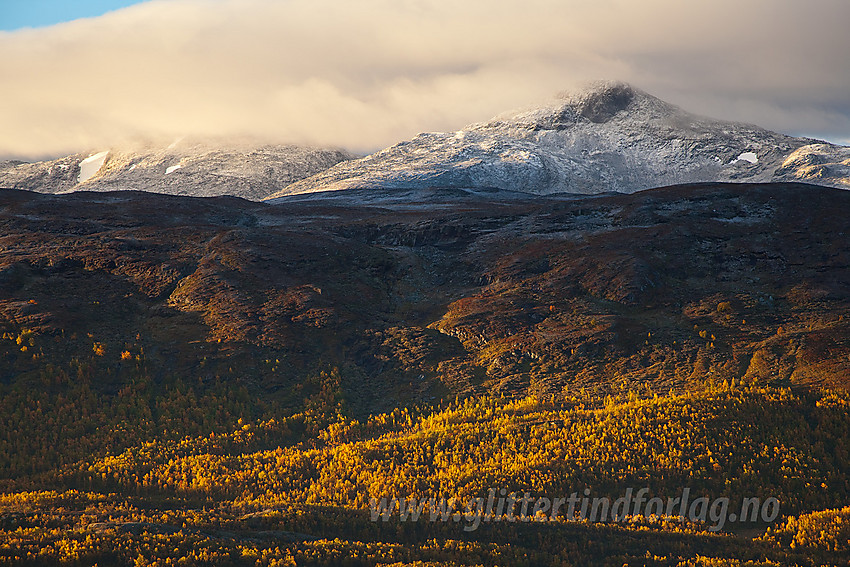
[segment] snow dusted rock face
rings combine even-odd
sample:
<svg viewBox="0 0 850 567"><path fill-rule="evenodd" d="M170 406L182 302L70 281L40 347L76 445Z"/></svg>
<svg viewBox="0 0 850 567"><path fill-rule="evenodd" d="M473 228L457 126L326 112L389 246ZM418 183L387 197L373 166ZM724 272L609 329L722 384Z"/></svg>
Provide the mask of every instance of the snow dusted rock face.
<svg viewBox="0 0 850 567"><path fill-rule="evenodd" d="M753 126L695 116L624 83L603 82L577 93L562 96L552 105L501 115L485 123L474 124L454 133L425 133L364 158L346 162L290 186L273 196L354 188L391 188L448 187L491 188L539 194L563 192L593 194L614 191L628 193L659 186L704 181L768 182L805 180L811 183L850 188L845 155L850 149L821 143L805 156L816 154L821 166L814 174L803 157L798 168L790 156L816 141L779 134Z"/></svg>
<svg viewBox="0 0 850 567"><path fill-rule="evenodd" d="M319 172L354 156L341 150L311 148L302 146L204 142L180 140L166 147L146 147L135 149L116 149L89 154L76 154L56 160L34 163L8 162L0 165L0 187L30 190L45 193L62 193L81 190L88 191L136 190L177 195L198 196L232 195L252 200L260 200L294 182Z"/></svg>

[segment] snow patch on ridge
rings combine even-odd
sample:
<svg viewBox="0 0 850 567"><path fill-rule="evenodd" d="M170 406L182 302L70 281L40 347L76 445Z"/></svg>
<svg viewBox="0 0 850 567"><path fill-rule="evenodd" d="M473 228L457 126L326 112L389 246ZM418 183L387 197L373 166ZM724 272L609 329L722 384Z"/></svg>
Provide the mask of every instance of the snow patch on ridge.
<svg viewBox="0 0 850 567"><path fill-rule="evenodd" d="M740 161L746 161L752 164L757 164L759 160L757 154L754 152L749 151L741 153L736 159L735 162Z"/></svg>
<svg viewBox="0 0 850 567"><path fill-rule="evenodd" d="M101 168L109 152L108 150L91 155L79 163L80 171L77 181L78 183L82 183L92 178Z"/></svg>
<svg viewBox="0 0 850 567"><path fill-rule="evenodd" d="M182 164L178 164L173 166L168 167L165 171L165 175L171 174L173 172L183 167Z"/></svg>

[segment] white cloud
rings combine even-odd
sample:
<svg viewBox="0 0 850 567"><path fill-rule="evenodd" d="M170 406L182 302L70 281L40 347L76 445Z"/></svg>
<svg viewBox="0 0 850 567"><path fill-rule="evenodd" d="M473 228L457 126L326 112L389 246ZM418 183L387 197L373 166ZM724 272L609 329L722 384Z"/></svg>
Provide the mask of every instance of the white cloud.
<svg viewBox="0 0 850 567"><path fill-rule="evenodd" d="M675 0L463 0L156 0L96 18L41 29L0 33L0 73L5 78L0 98L0 155L39 155L94 148L131 136L227 135L248 134L276 140L338 145L361 151L383 147L422 131L450 129L538 100L592 78L621 78L695 112L756 123L787 132L845 138L850 130L850 74L845 61L850 45L844 26L850 19L850 4L842 0L774 0L690 2Z"/></svg>

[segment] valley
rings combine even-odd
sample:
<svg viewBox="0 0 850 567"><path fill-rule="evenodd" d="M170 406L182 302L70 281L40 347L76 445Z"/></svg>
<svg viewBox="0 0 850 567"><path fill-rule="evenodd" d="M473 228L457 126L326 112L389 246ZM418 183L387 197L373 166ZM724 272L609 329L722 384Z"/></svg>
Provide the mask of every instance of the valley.
<svg viewBox="0 0 850 567"><path fill-rule="evenodd" d="M196 198L129 191L51 195L12 190L0 191L0 387L3 421L0 431L0 564L66 564L369 565L597 565L836 564L847 560L848 426L850 259L845 245L850 192L811 185L705 183L665 187L629 194L541 196L475 188L374 189L298 195L263 203L231 197ZM731 510L748 497L778 498L782 514L774 523L728 524L717 534L707 524L663 517L597 524L559 516L544 522L485 522L471 533L464 522L369 520L371 498L485 497L490 489L558 498L584 489L614 499L627 487L647 487L652 495L669 496L686 487L709 498L729 497Z"/></svg>

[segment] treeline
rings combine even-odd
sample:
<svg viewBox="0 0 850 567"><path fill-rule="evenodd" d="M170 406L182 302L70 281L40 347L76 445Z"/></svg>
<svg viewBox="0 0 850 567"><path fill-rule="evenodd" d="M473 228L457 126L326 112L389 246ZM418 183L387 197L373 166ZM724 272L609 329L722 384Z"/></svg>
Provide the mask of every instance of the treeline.
<svg viewBox="0 0 850 567"><path fill-rule="evenodd" d="M427 566L447 565L588 566L652 565L667 566L753 566L837 564L849 558L846 547L835 550L835 540L821 534L817 542L790 545L776 537L796 537L798 524L809 522L808 516L755 541L730 535L714 534L678 522L629 522L620 526L571 522L491 524L469 535L452 523L370 522L366 513L338 508L293 505L246 516L230 513L225 505L198 507L196 502L181 500L131 500L118 496L69 491L31 493L0 498L0 565L222 565L267 567L284 565Z"/></svg>
<svg viewBox="0 0 850 567"><path fill-rule="evenodd" d="M416 416L404 408L362 422L341 417L305 441L293 442L292 430L304 431L309 418L304 413L276 421L249 422L229 434L186 438L179 442L155 441L67 470L67 481L90 489L164 493L234 499L247 511L292 502L366 509L371 499L384 497L449 498L486 497L490 488L559 498L588 488L594 496L620 497L625 487L650 487L648 498L676 496L684 487L709 498L779 498L784 514L828 508L850 495L850 424L846 394L793 392L787 389L721 385L701 392L643 398L633 395L588 406L583 400L470 399L430 415ZM261 436L268 450L250 451L254 437Z"/></svg>
<svg viewBox="0 0 850 567"><path fill-rule="evenodd" d="M245 384L237 380L187 381L172 375L155 376L142 360L129 360L107 374L98 362L73 358L63 365L45 364L10 381L0 381L0 487L9 485L12 479L25 479L33 475L50 472L96 455L107 455L155 439L164 441L230 431L240 419L252 420L280 414L285 404L253 395Z"/></svg>
<svg viewBox="0 0 850 567"><path fill-rule="evenodd" d="M630 393L602 398L577 394L563 398L483 398L459 400L439 410L402 408L360 420L346 416L336 371L317 376L315 392L296 413L251 417L237 397L229 399L208 392L201 397L185 384L175 383L146 408L121 401L121 393L103 402L80 380L80 394L64 413L70 419L99 413L96 403L112 403L113 411L79 434L88 442L64 449L61 464L39 463L50 471L19 477L0 499L0 565L281 565L694 565L803 565L836 564L850 560L850 512L842 506L850 494L850 395L843 392L718 383L697 390L661 396ZM711 533L708 524L681 522L676 518L634 518L620 524L592 524L562 515L552 522L484 522L473 534L462 530L463 522L370 521L370 500L387 497L486 498L490 489L555 498L586 490L595 497L619 498L627 488L649 487L648 497L677 497L686 486L695 497L729 497L734 512L742 498L779 499L781 516L771 525L728 522L723 533ZM119 424L123 416L141 424L140 416L149 416L151 427L101 432L96 424ZM33 406L21 419L46 420L45 401L60 407L58 395ZM36 426L29 446L52 442L43 435L61 421ZM140 377L129 400L141 398L156 385ZM755 529L768 531L754 540L728 534ZM74 453L94 451L73 462Z"/></svg>

